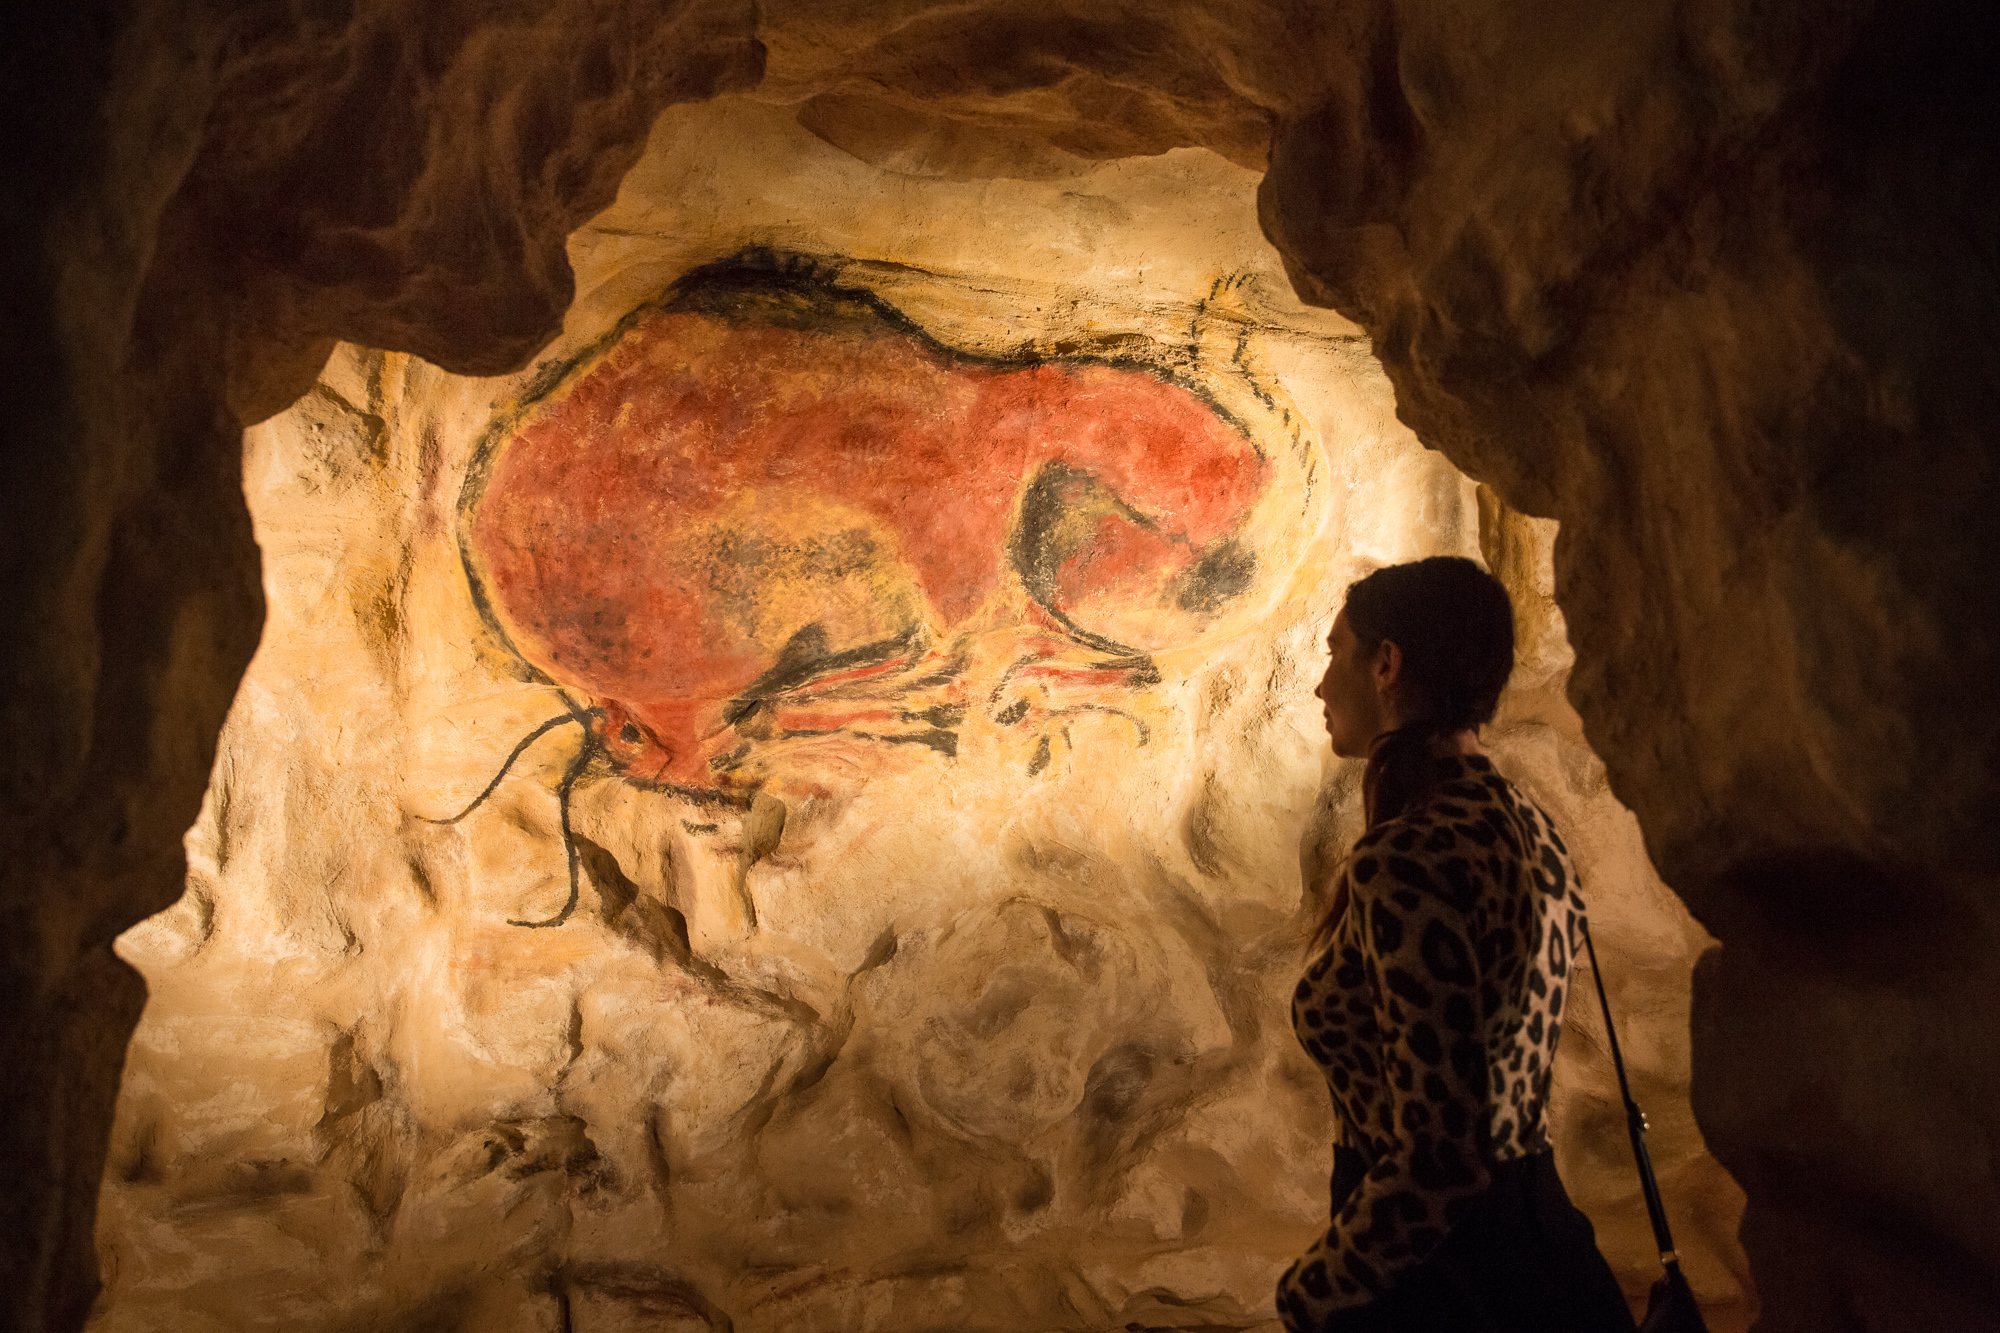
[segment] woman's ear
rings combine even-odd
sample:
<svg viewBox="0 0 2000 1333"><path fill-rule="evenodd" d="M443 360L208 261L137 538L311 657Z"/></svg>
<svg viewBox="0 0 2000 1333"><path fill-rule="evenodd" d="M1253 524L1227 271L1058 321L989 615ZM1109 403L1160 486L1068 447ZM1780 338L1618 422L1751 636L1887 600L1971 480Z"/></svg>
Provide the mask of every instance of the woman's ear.
<svg viewBox="0 0 2000 1333"><path fill-rule="evenodd" d="M1399 646L1392 641L1384 639L1378 647L1371 663L1371 676L1378 694L1386 695L1394 691L1401 682L1402 655Z"/></svg>

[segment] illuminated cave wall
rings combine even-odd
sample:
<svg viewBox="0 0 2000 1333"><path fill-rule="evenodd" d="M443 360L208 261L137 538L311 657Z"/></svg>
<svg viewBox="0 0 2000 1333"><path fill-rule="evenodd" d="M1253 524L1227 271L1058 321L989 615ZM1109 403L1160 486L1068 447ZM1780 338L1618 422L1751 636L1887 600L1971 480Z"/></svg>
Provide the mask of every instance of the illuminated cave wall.
<svg viewBox="0 0 2000 1333"><path fill-rule="evenodd" d="M1327 1096L1284 1021L1317 878L1356 830L1356 768L1328 755L1312 697L1321 637L1346 582L1373 564L1447 551L1485 558L1513 587L1523 629L1517 677L1489 738L1499 760L1571 833L1685 1257L1718 1333L1750 1318L1734 1185L1703 1149L1688 1109L1688 972L1706 937L1659 882L1562 695L1571 655L1551 594L1553 525L1512 515L1396 423L1389 387L1355 326L1297 302L1255 220L1256 173L1201 151L1037 170L1045 180L930 180L868 166L806 133L789 111L733 100L668 113L614 205L571 239L580 293L559 340L513 377L454 377L414 357L341 346L304 399L246 436L245 487L263 554L269 620L226 727L181 903L120 939L152 995L127 1062L98 1222L105 1283L92 1328L1061 1329L1268 1325L1271 1283L1325 1214ZM1562 1169L1635 1297L1655 1271L1598 1022L1584 1004L1570 1009L1553 1109Z"/></svg>

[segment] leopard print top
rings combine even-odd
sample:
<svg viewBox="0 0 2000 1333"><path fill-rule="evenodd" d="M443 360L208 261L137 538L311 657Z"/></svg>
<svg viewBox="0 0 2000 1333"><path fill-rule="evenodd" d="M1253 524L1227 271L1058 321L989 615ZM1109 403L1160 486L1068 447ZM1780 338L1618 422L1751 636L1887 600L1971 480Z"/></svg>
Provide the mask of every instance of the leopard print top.
<svg viewBox="0 0 2000 1333"><path fill-rule="evenodd" d="M1545 814L1477 755L1438 759L1438 782L1401 816L1378 824L1360 839L1344 870L1350 901L1329 947L1310 964L1291 1001L1294 1031L1327 1078L1345 1141L1373 1165L1334 1215L1330 1229L1285 1274L1278 1285L1278 1311L1294 1333L1319 1327L1336 1310L1367 1303L1425 1257L1488 1187L1491 1165L1549 1148L1545 1111L1571 956L1584 910L1566 848Z"/></svg>

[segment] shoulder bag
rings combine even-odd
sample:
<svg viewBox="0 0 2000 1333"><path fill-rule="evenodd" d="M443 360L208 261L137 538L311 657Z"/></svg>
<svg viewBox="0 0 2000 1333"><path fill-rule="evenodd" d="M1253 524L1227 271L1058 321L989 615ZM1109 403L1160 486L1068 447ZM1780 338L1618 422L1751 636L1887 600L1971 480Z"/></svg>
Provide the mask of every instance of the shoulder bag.
<svg viewBox="0 0 2000 1333"><path fill-rule="evenodd" d="M1647 1313L1639 1325L1640 1333L1708 1333L1699 1308L1679 1263L1646 1142L1647 1121L1631 1093L1587 920L1580 924L1605 1020L1607 1038L1626 1112L1628 1131L1650 1220L1665 1272L1651 1289Z"/></svg>

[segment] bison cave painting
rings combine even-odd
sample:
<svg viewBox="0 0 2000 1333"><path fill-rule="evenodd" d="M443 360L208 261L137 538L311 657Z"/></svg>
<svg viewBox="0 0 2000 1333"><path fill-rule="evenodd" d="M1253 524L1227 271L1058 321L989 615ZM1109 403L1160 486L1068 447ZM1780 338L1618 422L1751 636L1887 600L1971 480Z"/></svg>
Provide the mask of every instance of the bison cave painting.
<svg viewBox="0 0 2000 1333"><path fill-rule="evenodd" d="M821 773L832 744L844 771L865 773L884 746L916 746L950 762L968 725L1035 730L1026 772L1040 775L1079 714L1110 715L1142 746L1150 729L1124 702L1160 679L1155 654L1197 641L1261 579L1248 519L1271 482L1271 464L1247 432L1205 395L1153 365L1102 357L976 356L946 347L884 301L805 262L753 254L697 269L594 346L540 378L480 442L460 497L458 543L476 601L490 628L569 708L524 737L484 791L447 824L478 808L530 744L572 722L586 739L558 785L571 894L545 926L565 921L576 905L578 852L568 819L571 791L593 771L704 803L740 804L786 770L786 748L811 743Z"/></svg>

